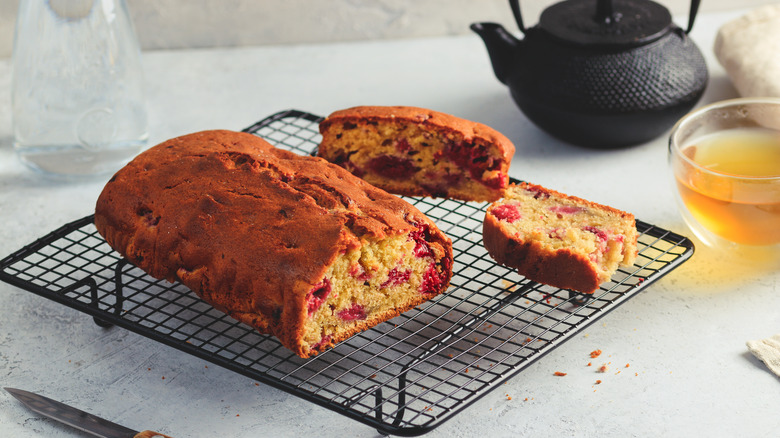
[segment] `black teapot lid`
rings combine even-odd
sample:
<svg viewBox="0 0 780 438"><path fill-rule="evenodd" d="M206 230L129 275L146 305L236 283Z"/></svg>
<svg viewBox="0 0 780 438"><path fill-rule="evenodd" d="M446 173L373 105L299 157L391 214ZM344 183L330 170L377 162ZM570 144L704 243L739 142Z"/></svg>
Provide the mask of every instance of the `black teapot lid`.
<svg viewBox="0 0 780 438"><path fill-rule="evenodd" d="M643 45L658 39L668 32L672 24L672 16L666 7L649 0L568 0L552 5L543 11L539 20L539 27L554 37L567 43L582 46L609 46L617 48Z"/></svg>

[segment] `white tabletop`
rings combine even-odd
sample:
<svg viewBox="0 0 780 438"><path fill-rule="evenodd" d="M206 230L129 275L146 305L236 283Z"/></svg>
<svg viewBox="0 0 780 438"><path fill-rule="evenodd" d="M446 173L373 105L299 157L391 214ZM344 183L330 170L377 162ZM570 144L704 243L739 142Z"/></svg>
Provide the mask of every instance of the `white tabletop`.
<svg viewBox="0 0 780 438"><path fill-rule="evenodd" d="M746 350L745 341L780 333L780 272L736 264L700 245L692 259L427 435L433 437L514 436L777 436L780 410L780 381ZM482 40L475 36L295 46L154 52L144 53L151 127L151 144L185 133L212 128L241 129L279 110L296 108L323 115L335 110L361 104L422 106L488 124L507 135L517 146L510 175L632 212L641 220L690 236L675 208L666 165L666 138L619 150L592 150L565 144L536 129L516 108L506 88L494 78ZM178 437L376 436L374 429L271 387L120 328L102 329L88 315L0 282L0 385L40 392L135 429L153 429ZM59 185L23 168L12 153L9 80L0 82L0 259L65 223L90 214L105 180ZM0 391L0 437L87 436L27 410L6 393ZM737 96L711 51L717 27L745 11L701 14L691 34L707 58L712 79L700 104ZM590 351L602 349L600 361L612 363L611 371L600 375L587 365ZM0 61L0 78L10 78L10 60Z"/></svg>

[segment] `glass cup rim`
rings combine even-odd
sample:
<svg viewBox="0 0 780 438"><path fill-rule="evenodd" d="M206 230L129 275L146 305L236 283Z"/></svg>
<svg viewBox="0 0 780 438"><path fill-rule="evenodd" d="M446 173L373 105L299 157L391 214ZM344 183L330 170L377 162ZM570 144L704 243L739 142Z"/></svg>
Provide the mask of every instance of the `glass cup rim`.
<svg viewBox="0 0 780 438"><path fill-rule="evenodd" d="M683 154L679 143L674 140L678 132L689 123L703 114L714 110L733 106L751 104L769 104L780 107L780 98L772 97L746 97L744 98L735 98L714 102L701 107L683 116L673 127L669 136L669 149L670 153L680 158L688 165L700 171L717 177L729 179L749 181L780 181L780 175L776 176L761 176L741 175L717 171L704 166L690 159L687 155Z"/></svg>

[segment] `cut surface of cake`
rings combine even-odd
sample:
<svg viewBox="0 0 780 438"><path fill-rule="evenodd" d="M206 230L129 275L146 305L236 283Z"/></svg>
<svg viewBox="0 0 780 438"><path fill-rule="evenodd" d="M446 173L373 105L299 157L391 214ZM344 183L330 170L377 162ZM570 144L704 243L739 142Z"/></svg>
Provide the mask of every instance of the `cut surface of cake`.
<svg viewBox="0 0 780 438"><path fill-rule="evenodd" d="M229 131L204 131L169 140L140 154L107 183L96 204L95 225L108 243L124 257L154 277L180 281L209 304L261 332L276 336L284 346L305 359L355 334L410 309L447 290L452 273L452 243L433 222L408 202L373 186L321 158L301 156L276 148L255 135Z"/></svg>
<svg viewBox="0 0 780 438"><path fill-rule="evenodd" d="M439 112L415 107L393 106L361 106L334 112L319 124L322 138L317 155L346 169L376 186L398 195L452 198L468 201L494 201L501 198L508 184L508 171L515 148L508 138L488 126Z"/></svg>
<svg viewBox="0 0 780 438"><path fill-rule="evenodd" d="M483 226L483 243L489 254L499 263L515 269L530 280L561 288L591 294L603 283L609 280L619 267L632 265L637 255L637 233L635 219L632 214L532 184L523 183L510 185L504 198L488 206Z"/></svg>

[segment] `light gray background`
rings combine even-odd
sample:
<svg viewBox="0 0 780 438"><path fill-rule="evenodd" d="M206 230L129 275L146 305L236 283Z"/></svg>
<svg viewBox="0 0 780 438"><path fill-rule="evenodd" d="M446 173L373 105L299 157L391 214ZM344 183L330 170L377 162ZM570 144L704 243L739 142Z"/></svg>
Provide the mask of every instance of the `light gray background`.
<svg viewBox="0 0 780 438"><path fill-rule="evenodd" d="M143 49L193 48L343 41L370 39L422 37L466 34L470 23L477 21L496 21L516 30L507 0L329 0L325 1L293 0L126 0ZM14 24L19 0L0 0L0 58L11 56ZM703 0L699 12L716 11L737 7L743 8L773 2L765 0ZM543 9L558 0L526 0L520 2L526 24L534 25ZM691 2L684 0L657 0L677 16L686 16Z"/></svg>

